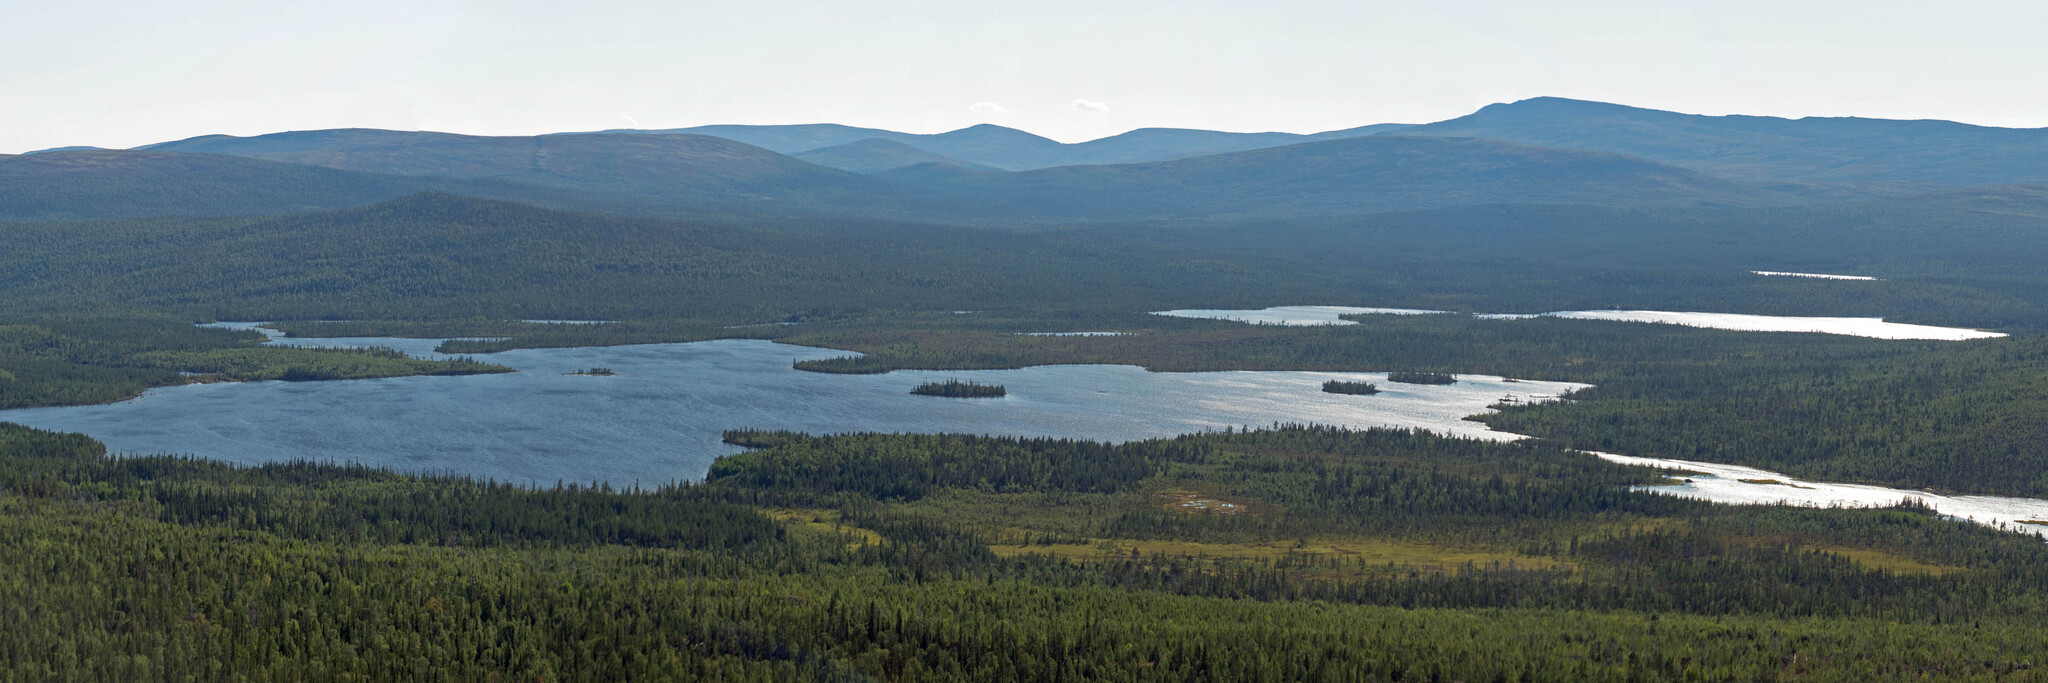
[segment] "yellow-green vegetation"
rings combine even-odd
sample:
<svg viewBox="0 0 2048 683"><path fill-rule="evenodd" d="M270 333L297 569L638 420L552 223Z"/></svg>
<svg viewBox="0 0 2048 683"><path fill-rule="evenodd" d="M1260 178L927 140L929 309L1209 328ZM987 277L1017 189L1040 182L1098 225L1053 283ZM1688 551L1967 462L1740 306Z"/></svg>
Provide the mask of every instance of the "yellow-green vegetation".
<svg viewBox="0 0 2048 683"><path fill-rule="evenodd" d="M2048 549L2036 539L1941 519L1924 511L1725 508L1626 490L1652 473L1545 446L1299 427L1124 444L950 436L864 435L820 438L760 432L735 438L774 446L721 461L705 483L640 492L578 487L535 489L304 462L247 468L175 457L109 459L92 439L0 424L0 659L0 680L76 679L855 680L1558 680L2026 678L2048 644L2036 610L2048 592ZM1242 503L1249 512L1186 511L1173 500Z"/></svg>
<svg viewBox="0 0 2048 683"><path fill-rule="evenodd" d="M1217 543L1140 539L1092 539L1087 542L1028 545L991 544L989 549L1002 556L1041 554L1076 560L1107 560L1135 557L1165 556L1185 560L1224 560L1339 559L1366 565L1385 565L1396 569L1442 572L1464 568L1513 569L1568 569L1577 565L1554 557L1527 556L1512 551L1454 547L1373 537L1327 537L1250 543ZM1325 578L1341 578L1364 570L1321 572Z"/></svg>
<svg viewBox="0 0 2048 683"><path fill-rule="evenodd" d="M1813 546L1819 550L1844 556L1865 567L1893 572L1936 575L1944 575L1966 570L1964 568L1923 562L1895 552L1865 548L1855 548L1827 545Z"/></svg>
<svg viewBox="0 0 2048 683"><path fill-rule="evenodd" d="M811 509L813 510L768 508L760 510L761 514L785 524L792 528L844 539L850 548L866 545L877 545L883 542L882 536L870 530L837 523L840 513L835 510Z"/></svg>

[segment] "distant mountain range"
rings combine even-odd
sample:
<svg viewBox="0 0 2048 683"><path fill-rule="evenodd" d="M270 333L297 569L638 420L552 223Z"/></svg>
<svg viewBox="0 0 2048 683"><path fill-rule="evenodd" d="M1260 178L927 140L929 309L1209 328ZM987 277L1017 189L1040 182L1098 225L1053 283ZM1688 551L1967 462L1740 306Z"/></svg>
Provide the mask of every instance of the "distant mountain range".
<svg viewBox="0 0 2048 683"><path fill-rule="evenodd" d="M1408 127L1400 124L1385 124L1307 135L1284 133L1238 133L1183 129L1149 128L1081 143L1066 144L1015 129L985 124L939 134L913 134L829 124L774 126L721 125L657 131L609 131L660 134L686 133L726 138L781 153L794 155L871 140L893 142L966 163L1013 171L1075 165L1101 165L1158 161L1278 146L1318 140L1337 139L1390 132Z"/></svg>
<svg viewBox="0 0 2048 683"><path fill-rule="evenodd" d="M528 199L518 188L548 189L540 203L575 208L603 208L615 211L682 208L748 212L885 214L914 207L933 209L944 203L914 196L912 191L867 176L825 167L723 138L682 134L608 134L493 137L355 129L270 134L253 137L210 136L149 146L148 151L229 155L365 173L493 184L465 194L505 199Z"/></svg>
<svg viewBox="0 0 2048 683"><path fill-rule="evenodd" d="M1642 159L1606 153L1539 147L1489 140L1373 136L1325 141L1151 163L1097 166L1071 166L1012 173L991 173L930 164L884 173L883 180L979 200L1033 218L1104 219L1349 215L1479 204L1571 204L1675 206L1757 206L1794 203L1797 198Z"/></svg>
<svg viewBox="0 0 2048 683"><path fill-rule="evenodd" d="M362 205L428 190L577 210L669 216L707 213L821 217L844 216L959 223L1326 216L1502 204L1674 207L1759 207L1833 202L1975 187L2048 183L2048 130L2001 129L1935 121L1689 115L1575 100L1541 98L1486 107L1471 115L1426 125L1376 125L1308 135L1152 128L1071 145L991 124L931 135L838 125L734 126L500 137L358 129L291 132L250 137L206 136L123 151L79 149L0 157L0 220L287 213Z"/></svg>

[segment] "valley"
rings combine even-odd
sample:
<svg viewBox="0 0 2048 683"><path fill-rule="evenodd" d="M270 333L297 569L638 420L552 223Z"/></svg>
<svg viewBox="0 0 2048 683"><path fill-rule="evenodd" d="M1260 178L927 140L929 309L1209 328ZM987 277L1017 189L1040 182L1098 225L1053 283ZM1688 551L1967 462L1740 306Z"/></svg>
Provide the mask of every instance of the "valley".
<svg viewBox="0 0 2048 683"><path fill-rule="evenodd" d="M125 150L69 149L0 157L0 576L0 679L337 678L827 680L1366 680L1897 679L1924 675L2024 681L2048 640L2036 617L2048 587L2048 273L2048 194L2038 131L1931 122L1702 116L1541 97L1442 121L1281 134L1150 128L1072 144L989 124L934 134L816 123L481 135L354 128L182 139Z"/></svg>

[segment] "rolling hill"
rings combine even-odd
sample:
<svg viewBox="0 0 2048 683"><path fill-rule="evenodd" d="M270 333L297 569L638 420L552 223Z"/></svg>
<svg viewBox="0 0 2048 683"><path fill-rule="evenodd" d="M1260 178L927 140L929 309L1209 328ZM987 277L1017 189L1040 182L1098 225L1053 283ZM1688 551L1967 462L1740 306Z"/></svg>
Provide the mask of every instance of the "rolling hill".
<svg viewBox="0 0 2048 683"><path fill-rule="evenodd" d="M1601 151L1629 155L1698 170L1724 178L1756 183L1807 183L1848 187L1866 194L1896 193L1971 186L2048 183L2048 129L1991 128L1946 121L1814 117L1795 119L1758 116L1702 116L1585 101L1546 97L1488 106L1465 117L1404 129L1402 135L1492 138L1534 145Z"/></svg>
<svg viewBox="0 0 2048 683"><path fill-rule="evenodd" d="M867 139L859 141L795 154L795 158L828 167L864 174L872 174L922 164L940 164L980 170L997 170L992 168L933 153L897 142L881 139Z"/></svg>

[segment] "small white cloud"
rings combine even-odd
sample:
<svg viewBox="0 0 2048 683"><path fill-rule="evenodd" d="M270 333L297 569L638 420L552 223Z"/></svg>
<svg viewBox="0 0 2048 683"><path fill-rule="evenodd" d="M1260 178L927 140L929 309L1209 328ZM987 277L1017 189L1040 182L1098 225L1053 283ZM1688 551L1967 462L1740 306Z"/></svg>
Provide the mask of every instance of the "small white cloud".
<svg viewBox="0 0 2048 683"><path fill-rule="evenodd" d="M631 127L638 128L642 125L635 118L629 115L620 115L622 120Z"/></svg>
<svg viewBox="0 0 2048 683"><path fill-rule="evenodd" d="M1083 99L1077 99L1072 102L1072 107L1077 110L1101 112L1110 110L1107 104L1100 102Z"/></svg>
<svg viewBox="0 0 2048 683"><path fill-rule="evenodd" d="M988 102L984 101L971 104L968 108L973 111L983 113L1004 113L1008 111L1006 107L994 102Z"/></svg>

